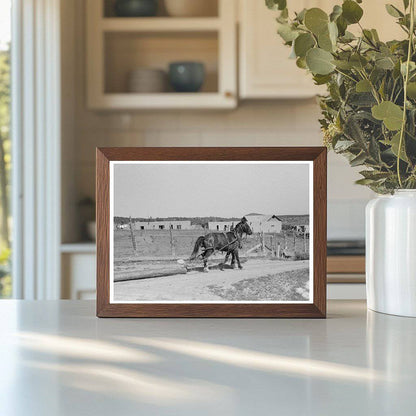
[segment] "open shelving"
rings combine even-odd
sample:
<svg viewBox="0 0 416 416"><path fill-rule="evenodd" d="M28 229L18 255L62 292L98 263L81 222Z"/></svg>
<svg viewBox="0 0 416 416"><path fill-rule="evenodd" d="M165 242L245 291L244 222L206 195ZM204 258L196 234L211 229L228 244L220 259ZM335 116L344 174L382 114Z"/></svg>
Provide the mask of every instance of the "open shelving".
<svg viewBox="0 0 416 416"><path fill-rule="evenodd" d="M235 108L237 103L236 57L236 30L228 30L236 25L234 2L229 0L218 0L218 16L184 18L166 16L133 18L116 17L111 13L112 1L87 0L87 104L90 109L171 109ZM193 93L177 93L169 89L160 93L128 93L127 80L129 72L139 68L163 69L167 74L169 63L176 61L196 61L204 63L206 71L206 78L201 91Z"/></svg>

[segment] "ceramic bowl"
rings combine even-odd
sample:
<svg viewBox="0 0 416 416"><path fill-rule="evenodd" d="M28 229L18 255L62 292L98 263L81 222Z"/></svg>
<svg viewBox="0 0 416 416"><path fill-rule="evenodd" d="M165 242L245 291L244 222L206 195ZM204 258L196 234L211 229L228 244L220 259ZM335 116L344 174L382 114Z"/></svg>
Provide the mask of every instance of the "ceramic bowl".
<svg viewBox="0 0 416 416"><path fill-rule="evenodd" d="M169 65L169 80L172 87L176 92L198 92L201 88L204 82L205 78L205 68L203 63L197 62L174 62Z"/></svg>
<svg viewBox="0 0 416 416"><path fill-rule="evenodd" d="M115 12L116 16L123 17L148 17L157 15L158 4L158 0L117 0L115 4Z"/></svg>
<svg viewBox="0 0 416 416"><path fill-rule="evenodd" d="M140 68L130 72L128 79L128 91L134 93L159 93L167 91L167 75L165 71L158 69L144 68Z"/></svg>

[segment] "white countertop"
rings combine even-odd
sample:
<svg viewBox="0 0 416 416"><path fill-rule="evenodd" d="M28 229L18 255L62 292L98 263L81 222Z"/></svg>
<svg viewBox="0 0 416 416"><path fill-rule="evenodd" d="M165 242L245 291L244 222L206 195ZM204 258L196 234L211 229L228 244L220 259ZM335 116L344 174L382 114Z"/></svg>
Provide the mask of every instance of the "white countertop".
<svg viewBox="0 0 416 416"><path fill-rule="evenodd" d="M0 301L0 416L35 416L98 415L102 416L159 415L225 415L320 415L353 416L416 415L416 319L395 317L366 311L364 301L330 301L328 320L204 319L95 319L95 303L84 301L33 302L23 301Z"/></svg>

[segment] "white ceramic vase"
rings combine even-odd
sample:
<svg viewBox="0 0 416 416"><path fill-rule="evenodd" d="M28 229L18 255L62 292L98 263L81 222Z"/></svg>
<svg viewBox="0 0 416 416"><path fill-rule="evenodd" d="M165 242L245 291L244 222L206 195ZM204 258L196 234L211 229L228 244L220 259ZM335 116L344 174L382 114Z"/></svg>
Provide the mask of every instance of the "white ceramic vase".
<svg viewBox="0 0 416 416"><path fill-rule="evenodd" d="M367 302L368 308L375 311L390 314L412 317L416 317L416 190L397 190L394 195L380 196L368 203L366 210L366 268Z"/></svg>

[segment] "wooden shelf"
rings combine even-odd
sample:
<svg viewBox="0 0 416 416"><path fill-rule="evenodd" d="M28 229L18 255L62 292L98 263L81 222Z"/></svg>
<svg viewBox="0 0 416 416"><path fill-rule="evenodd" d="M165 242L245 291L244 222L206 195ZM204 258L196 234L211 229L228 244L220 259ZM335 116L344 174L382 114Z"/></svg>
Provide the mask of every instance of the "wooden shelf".
<svg viewBox="0 0 416 416"><path fill-rule="evenodd" d="M104 31L131 32L165 32L172 31L185 32L218 31L221 26L221 21L218 17L195 18L182 18L160 17L153 18L103 18L98 21L99 28Z"/></svg>
<svg viewBox="0 0 416 416"><path fill-rule="evenodd" d="M105 110L164 109L231 109L237 107L237 49L236 26L236 6L234 1L226 0L218 0L218 16L212 17L179 18L173 17L124 18L108 16L103 18L103 0L87 0L87 46L86 50L87 76L87 104L90 109ZM146 68L161 69L167 71L170 63L176 61L196 61L204 63L206 71L206 78L201 92L189 94L180 94L172 92L148 94L129 93L127 83L129 73L138 68Z"/></svg>
<svg viewBox="0 0 416 416"><path fill-rule="evenodd" d="M71 254L82 253L95 253L96 251L96 243L87 241L86 242L70 243L65 243L61 244L60 249L61 253Z"/></svg>
<svg viewBox="0 0 416 416"><path fill-rule="evenodd" d="M90 101L91 106L98 109L151 109L216 109L220 108L227 109L235 108L235 102L232 96L221 95L216 93L169 93L147 94L123 93L117 94L103 94Z"/></svg>
<svg viewBox="0 0 416 416"><path fill-rule="evenodd" d="M365 256L328 256L327 261L327 272L330 274L365 274Z"/></svg>

